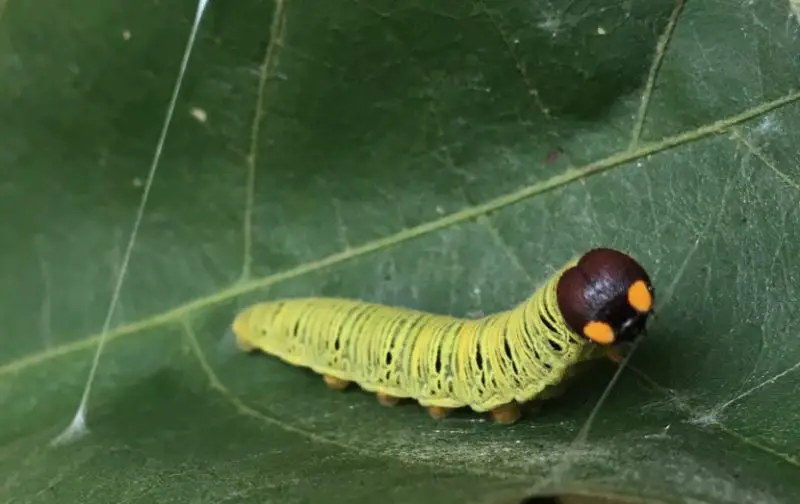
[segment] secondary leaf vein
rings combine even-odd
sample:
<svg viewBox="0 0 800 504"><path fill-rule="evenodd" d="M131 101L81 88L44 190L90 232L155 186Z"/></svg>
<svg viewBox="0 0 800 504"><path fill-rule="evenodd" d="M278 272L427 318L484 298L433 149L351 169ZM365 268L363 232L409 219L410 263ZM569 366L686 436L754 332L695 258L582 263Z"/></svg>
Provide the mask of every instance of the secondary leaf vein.
<svg viewBox="0 0 800 504"><path fill-rule="evenodd" d="M757 146L747 136L742 133L741 129L737 127L732 129L733 136L739 141L755 156L765 165L770 169L790 186L796 190L800 191L800 182L794 180L787 174L780 170L772 160Z"/></svg>
<svg viewBox="0 0 800 504"><path fill-rule="evenodd" d="M705 414L699 411L695 408L685 399L673 391L662 385L642 371L632 365L627 366L640 378L656 390L671 400L678 410L693 418L697 418ZM740 441L764 452L774 456L792 465L800 467L800 459L794 456L780 452L770 447L739 433L725 424L717 420L711 425L720 431ZM783 373L783 374L800 365L799 363Z"/></svg>
<svg viewBox="0 0 800 504"><path fill-rule="evenodd" d="M517 474L494 470L482 470L467 465L449 466L440 462L411 461L374 452L329 438L298 427L268 415L250 406L233 394L222 382L208 361L196 335L188 319L185 317L180 320L184 336L200 366L209 381L209 385L216 391L242 415L255 418L261 421L306 438L314 442L334 446L341 449L355 453L359 456L373 458L387 458L405 465L441 468L446 467L453 470L464 471L483 477L493 477L503 480L522 478L527 476L523 474Z"/></svg>
<svg viewBox="0 0 800 504"><path fill-rule="evenodd" d="M677 0L676 3L664 32L659 38L653 60L648 74L648 78L643 93L636 119L634 125L629 148L634 150L638 145L655 83L660 66L666 53L666 48L672 36L684 4L684 0Z"/></svg>
<svg viewBox="0 0 800 504"><path fill-rule="evenodd" d="M491 24L505 44L510 56L515 61L515 66L523 81L528 91L528 95L533 99L535 105L546 119L550 119L551 117L549 108L543 102L538 90L531 80L523 61L519 58L512 42L510 41L508 36L502 28L501 24L497 21L496 16L485 4L482 0L474 0L476 5L485 13Z"/></svg>
<svg viewBox="0 0 800 504"><path fill-rule="evenodd" d="M285 15L283 10L284 0L276 0L270 32L270 37L260 69L259 76L259 83L253 120L251 128L249 151L246 157L247 174L245 204L243 223L243 260L241 276L242 282L250 278L252 259L252 217L254 205L256 163L260 125L264 117L265 86L277 59L277 47L281 45L285 26Z"/></svg>
<svg viewBox="0 0 800 504"><path fill-rule="evenodd" d="M581 168L570 170L544 181L501 196L484 203L358 246L346 251L339 252L265 277L238 283L208 296L196 299L174 308L142 320L117 327L107 333L108 341L164 324L175 323L183 316L196 310L220 303L238 295L273 285L404 242L501 209L512 204L579 179L600 173L615 166L673 148L726 130L735 125L796 101L800 98L800 90L795 90L777 99L687 132L644 145L632 151L620 152L588 164ZM0 366L0 377L15 374L27 368L96 344L101 335L97 334L23 357Z"/></svg>
<svg viewBox="0 0 800 504"><path fill-rule="evenodd" d="M481 216L476 220L488 230L493 237L497 245L502 248L513 265L519 272L523 274L530 284L534 282L528 271L523 265L519 257L508 244L502 236L489 217L485 216Z"/></svg>

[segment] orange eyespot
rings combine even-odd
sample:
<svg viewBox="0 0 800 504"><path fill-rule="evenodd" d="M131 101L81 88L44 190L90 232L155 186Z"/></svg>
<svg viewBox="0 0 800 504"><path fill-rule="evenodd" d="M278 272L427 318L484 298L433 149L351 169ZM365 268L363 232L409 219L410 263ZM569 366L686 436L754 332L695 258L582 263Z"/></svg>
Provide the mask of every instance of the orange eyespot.
<svg viewBox="0 0 800 504"><path fill-rule="evenodd" d="M627 294L628 303L636 310L641 313L646 313L651 311L653 302L652 296L647 287L646 283L642 280L636 280L629 288Z"/></svg>
<svg viewBox="0 0 800 504"><path fill-rule="evenodd" d="M611 344L615 339L614 332L610 325L604 322L596 321L589 321L583 328L584 335L589 339L599 344Z"/></svg>

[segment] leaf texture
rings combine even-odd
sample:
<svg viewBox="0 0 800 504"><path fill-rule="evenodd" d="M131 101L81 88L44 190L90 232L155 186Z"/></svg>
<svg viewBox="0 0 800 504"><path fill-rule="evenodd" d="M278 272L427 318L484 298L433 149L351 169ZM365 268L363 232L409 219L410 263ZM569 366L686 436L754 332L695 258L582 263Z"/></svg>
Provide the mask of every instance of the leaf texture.
<svg viewBox="0 0 800 504"><path fill-rule="evenodd" d="M800 126L800 15L788 1L560 0L452 0L211 1L199 31L88 401L86 436L66 446L49 444L72 420L92 363L196 8L192 1L42 2L0 1L0 204L2 351L0 355L0 502L497 502L556 491L659 498L666 502L787 503L800 492L797 418L800 300L800 154L795 133ZM463 412L438 423L413 404L384 409L366 392L332 393L316 375L270 358L246 357L233 346L230 324L236 312L251 302L285 296L345 296L463 316L512 307L569 258L599 244L627 250L648 268L657 288L657 313L648 335L606 396L602 396L617 368L605 363L574 384L567 394L511 427L494 426L485 415Z"/></svg>

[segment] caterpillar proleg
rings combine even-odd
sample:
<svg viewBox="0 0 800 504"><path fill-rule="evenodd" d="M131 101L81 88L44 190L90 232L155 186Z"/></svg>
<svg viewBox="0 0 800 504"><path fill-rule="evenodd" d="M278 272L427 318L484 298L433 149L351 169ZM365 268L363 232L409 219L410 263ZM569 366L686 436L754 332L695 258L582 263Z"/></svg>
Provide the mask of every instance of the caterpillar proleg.
<svg viewBox="0 0 800 504"><path fill-rule="evenodd" d="M381 405L392 406L402 398L414 399L435 418L445 417L453 408L468 407L477 412L489 411L497 423L514 423L520 416L519 405L550 394L579 362L604 355L634 341L643 332L654 303L654 290L646 271L631 257L614 249L596 248L569 262L540 286L531 296L512 309L472 320L344 298L292 298L254 304L237 314L232 326L239 346L246 351L260 350L293 365L306 367L321 375L330 388L343 391L351 382L376 395Z"/></svg>

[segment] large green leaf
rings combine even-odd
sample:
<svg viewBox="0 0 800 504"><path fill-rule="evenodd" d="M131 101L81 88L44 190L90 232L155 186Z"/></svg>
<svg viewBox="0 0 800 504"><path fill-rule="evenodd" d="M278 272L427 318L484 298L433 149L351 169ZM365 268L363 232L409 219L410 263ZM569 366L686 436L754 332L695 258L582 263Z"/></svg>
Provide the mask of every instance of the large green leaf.
<svg viewBox="0 0 800 504"><path fill-rule="evenodd" d="M0 1L0 199L2 351L0 355L0 502L510 502L541 492L605 493L718 503L794 502L799 493L797 407L800 227L800 108L800 27L788 0L690 0L682 9L672 0L297 1L212 0L200 29L88 404L86 436L57 447L49 443L70 423L83 391L194 15L192 1ZM492 425L485 416L466 412L436 423L418 406L383 408L366 392L333 393L313 374L267 357L247 357L233 346L229 325L237 310L256 300L303 295L346 296L462 315L509 308L569 258L599 243L628 250L648 268L657 284L658 312L647 338L602 403L615 366L601 362L559 399L510 428Z"/></svg>

